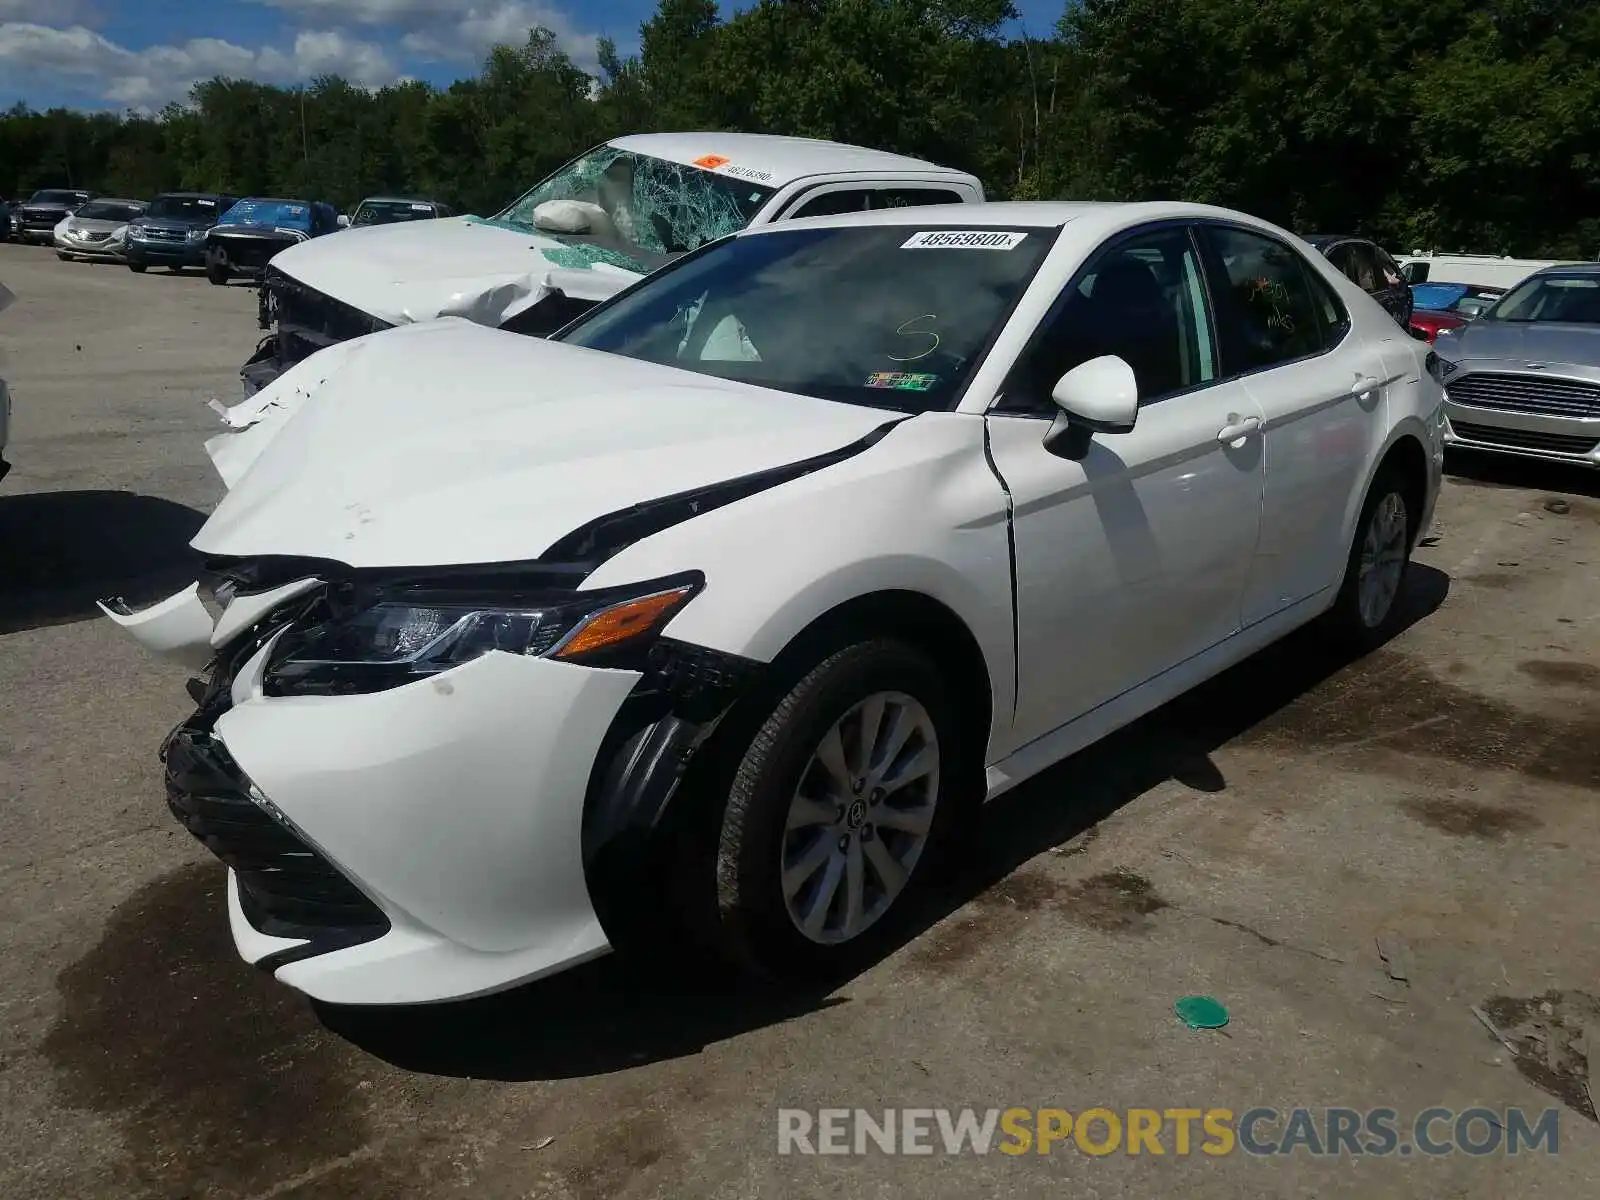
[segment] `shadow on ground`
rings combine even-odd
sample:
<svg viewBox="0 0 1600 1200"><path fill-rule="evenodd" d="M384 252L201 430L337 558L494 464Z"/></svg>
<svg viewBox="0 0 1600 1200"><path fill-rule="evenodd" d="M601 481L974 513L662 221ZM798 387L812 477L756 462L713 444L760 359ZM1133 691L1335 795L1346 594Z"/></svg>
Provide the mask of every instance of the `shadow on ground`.
<svg viewBox="0 0 1600 1200"><path fill-rule="evenodd" d="M733 984L704 969L680 942L658 939L545 981L489 998L450 1004L387 1009L315 1006L326 1026L363 1049L401 1068L444 1075L518 1080L591 1075L697 1052L708 1044L847 1000L834 988L764 990ZM965 944L1004 934L1001 920L985 923L983 903L1034 908L1045 899L1020 867L1039 854L1092 833L1099 821L1170 778L1203 792L1223 792L1227 785L1210 754L1345 668L1351 662L1309 631L1293 636L1000 798L985 810L974 854L959 876L910 913L899 946L924 940L912 950L936 971ZM1068 899L1084 908L1084 920L1097 927L1136 928L1163 903L1138 877L1116 872L1077 885ZM1407 625L1422 619L1443 604L1450 582L1442 572L1419 564L1413 567L1405 599ZM936 944L925 936L931 927L972 901L980 901L979 915Z"/></svg>
<svg viewBox="0 0 1600 1200"><path fill-rule="evenodd" d="M162 597L194 580L200 558L188 545L207 517L191 508L156 497L110 490L50 492L0 495L0 634L96 616L95 600L121 594L136 606Z"/></svg>
<svg viewBox="0 0 1600 1200"><path fill-rule="evenodd" d="M1531 459L1457 448L1451 448L1446 455L1445 472L1460 485L1527 490L1559 495L1600 498L1600 471L1560 462Z"/></svg>

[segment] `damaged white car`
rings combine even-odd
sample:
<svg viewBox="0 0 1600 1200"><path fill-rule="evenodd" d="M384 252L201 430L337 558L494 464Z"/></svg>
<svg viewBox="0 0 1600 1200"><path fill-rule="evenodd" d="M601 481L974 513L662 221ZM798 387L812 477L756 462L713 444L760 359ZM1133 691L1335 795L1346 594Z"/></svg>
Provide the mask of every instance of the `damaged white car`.
<svg viewBox="0 0 1600 1200"><path fill-rule="evenodd" d="M550 974L605 952L628 913L672 909L765 975L832 972L881 951L916 888L977 806L1316 617L1357 646L1376 645L1403 623L1402 580L1440 486L1442 392L1426 351L1357 287L1284 231L1228 210L1176 204L1003 204L865 213L747 231L684 258L544 341L446 318L352 341L296 411L285 409L194 542L218 580L137 612L116 601L103 608L143 643L198 670L197 707L162 747L170 808L230 868L226 905L239 952L286 983L328 1001L395 1004L471 996Z"/></svg>
<svg viewBox="0 0 1600 1200"><path fill-rule="evenodd" d="M241 372L247 396L267 385L287 368L326 346L376 330L451 315L520 332L544 335L677 256L739 229L785 219L900 206L982 201L982 185L970 174L895 154L842 144L789 137L719 133L629 135L601 145L570 163L489 219L470 216L351 229L338 236L291 248L274 257L260 292L258 323L268 333Z"/></svg>

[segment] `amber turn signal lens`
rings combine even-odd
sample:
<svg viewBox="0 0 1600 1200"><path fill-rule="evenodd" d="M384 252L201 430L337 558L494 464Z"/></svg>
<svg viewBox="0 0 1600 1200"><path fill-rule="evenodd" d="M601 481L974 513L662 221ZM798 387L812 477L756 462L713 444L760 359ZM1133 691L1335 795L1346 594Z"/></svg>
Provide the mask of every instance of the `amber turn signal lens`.
<svg viewBox="0 0 1600 1200"><path fill-rule="evenodd" d="M551 657L559 659L575 658L614 647L650 632L659 625L692 594L693 588L687 586L626 601L597 613L576 629L566 642L552 653Z"/></svg>

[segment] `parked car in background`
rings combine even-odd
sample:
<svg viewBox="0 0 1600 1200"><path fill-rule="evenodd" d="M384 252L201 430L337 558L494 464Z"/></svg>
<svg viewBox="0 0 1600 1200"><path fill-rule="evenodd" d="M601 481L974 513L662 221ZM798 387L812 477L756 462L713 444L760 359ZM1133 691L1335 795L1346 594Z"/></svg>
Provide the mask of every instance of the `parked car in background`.
<svg viewBox="0 0 1600 1200"><path fill-rule="evenodd" d="M347 226L353 228L441 218L454 215L453 210L438 201L420 198L376 196L362 200L350 218Z"/></svg>
<svg viewBox="0 0 1600 1200"><path fill-rule="evenodd" d="M54 231L64 218L74 213L96 195L90 191L71 189L44 189L34 192L29 200L14 209L13 226L18 240L25 243L52 244L54 240Z"/></svg>
<svg viewBox="0 0 1600 1200"><path fill-rule="evenodd" d="M1436 279L1471 279L1485 286L1507 289L1515 285L1535 271L1562 264L1557 260L1518 259L1507 256L1467 254L1437 254L1429 252L1416 251L1398 259L1402 273L1408 283L1430 282Z"/></svg>
<svg viewBox="0 0 1600 1200"><path fill-rule="evenodd" d="M1381 644L1401 626L1406 567L1439 493L1439 386L1423 367L1428 352L1292 235L1244 214L1189 204L1015 204L867 211L737 233L673 264L544 340L444 318L330 349L306 400L217 507L192 543L217 568L215 617L195 584L142 612L108 601L105 613L146 645L198 669L197 708L163 743L167 804L189 831L230 866L226 915L240 955L314 997L334 1003L397 1004L479 995L570 968L609 950L614 924L677 900L726 954L760 976L838 977L893 947L919 890L981 805L1315 618L1357 651Z"/></svg>
<svg viewBox="0 0 1600 1200"><path fill-rule="evenodd" d="M13 221L14 205L12 201L0 197L0 243L9 242L13 233Z"/></svg>
<svg viewBox="0 0 1600 1200"><path fill-rule="evenodd" d="M550 333L589 307L691 249L738 230L785 219L899 206L982 201L982 184L970 174L888 152L801 138L725 133L664 133L621 137L584 153L489 219L470 216L347 231L347 236L294 249L272 264L264 283L258 323L269 333L242 371L247 395L318 349L372 331L448 314L532 334Z"/></svg>
<svg viewBox="0 0 1600 1200"><path fill-rule="evenodd" d="M187 268L205 267L206 232L237 202L237 198L226 194L193 192L169 192L156 196L139 219L130 224L126 256L130 270L141 273L151 266L164 266L174 272Z"/></svg>
<svg viewBox="0 0 1600 1200"><path fill-rule="evenodd" d="M125 255L127 227L145 211L147 205L143 201L115 198L97 197L86 203L57 226L54 238L58 257L64 261L87 258L121 261Z"/></svg>
<svg viewBox="0 0 1600 1200"><path fill-rule="evenodd" d="M1380 247L1368 240L1344 235L1312 234L1303 238L1326 257L1334 267L1381 304L1402 327L1408 326L1413 305L1410 290L1398 264Z"/></svg>
<svg viewBox="0 0 1600 1200"><path fill-rule="evenodd" d="M1442 331L1435 340L1436 370L1445 386L1446 443L1482 450L1600 467L1600 263L1554 266L1534 273L1509 291L1489 309L1460 328Z"/></svg>
<svg viewBox="0 0 1600 1200"><path fill-rule="evenodd" d="M236 276L259 278L272 258L282 250L339 229L337 211L326 202L268 197L257 197L238 200L205 235L205 265L208 281L221 286Z"/></svg>
<svg viewBox="0 0 1600 1200"><path fill-rule="evenodd" d="M1483 312L1504 294L1505 289L1466 284L1429 282L1411 285L1414 306L1410 325L1425 335L1431 343L1442 330L1459 328Z"/></svg>

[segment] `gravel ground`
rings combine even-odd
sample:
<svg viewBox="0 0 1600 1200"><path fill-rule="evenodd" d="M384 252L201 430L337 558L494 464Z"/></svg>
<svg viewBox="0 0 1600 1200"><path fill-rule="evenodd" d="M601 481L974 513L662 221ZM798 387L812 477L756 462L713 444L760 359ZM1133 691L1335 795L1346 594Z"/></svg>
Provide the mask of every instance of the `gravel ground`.
<svg viewBox="0 0 1600 1200"><path fill-rule="evenodd" d="M255 344L252 291L57 259L49 250L2 245L0 277L21 299L0 317L0 368L16 395L11 474L0 486L0 1103L0 1194L9 1197L707 1197L1063 1195L1580 1197L1600 1192L1600 1138L1585 1085L1585 1022L1600 1075L1600 953L1600 478L1527 464L1457 461L1407 597L1415 622L1395 643L1360 663L1331 662L1307 637L1294 638L1009 796L988 812L971 879L932 905L918 937L831 994L773 997L707 988L677 961L616 958L489 1001L376 1014L319 1008L237 961L224 924L222 869L166 815L154 749L188 707L181 670L155 664L91 608L95 595L148 599L188 581L186 543L220 493L200 443L216 427L206 397L237 398L236 368ZM1559 1110L1559 1153L1378 1157L1178 1153L1090 1156L1066 1142L1049 1155L779 1156L778 1108L968 1107L1395 1108L1402 1128L1427 1107ZM1214 994L1232 1014L1225 1031L1190 1031L1172 1015L1175 998Z"/></svg>

